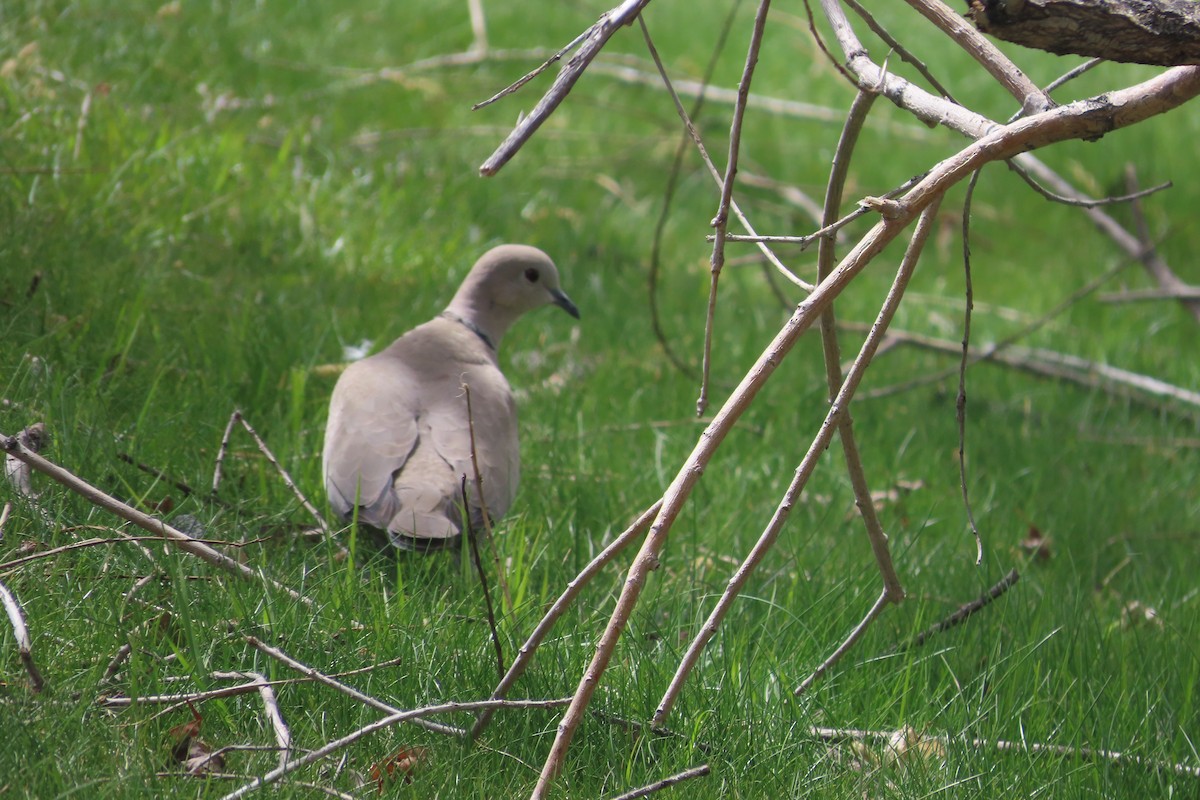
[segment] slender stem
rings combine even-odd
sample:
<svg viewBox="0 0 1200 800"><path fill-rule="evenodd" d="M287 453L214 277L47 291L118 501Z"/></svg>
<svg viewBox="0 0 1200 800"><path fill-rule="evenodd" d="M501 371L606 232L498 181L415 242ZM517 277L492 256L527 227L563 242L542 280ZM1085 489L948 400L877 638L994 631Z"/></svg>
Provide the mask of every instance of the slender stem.
<svg viewBox="0 0 1200 800"><path fill-rule="evenodd" d="M712 223L716 231L710 262L710 285L705 324L700 395L696 403L696 416L703 416L707 408L711 366L711 353L719 279L725 260L725 236L740 152L743 120L751 82L757 64L771 0L761 0L756 15L745 64L739 83L737 97L732 117L726 169L720 183L721 191L717 211Z"/></svg>
<svg viewBox="0 0 1200 800"><path fill-rule="evenodd" d="M492 699L502 699L527 668L541 643L581 591L600 570L644 532L658 512L661 505L661 500L648 508L621 534L603 550L574 578L547 612L523 645L506 673L492 693ZM493 714L493 709L484 709L479 714L469 734L472 740L477 739L487 727Z"/></svg>
<svg viewBox="0 0 1200 800"><path fill-rule="evenodd" d="M1018 101L1027 113L1037 113L1053 106L1053 101L988 39L959 14L940 0L907 0L910 5L947 35L950 40L957 44L970 55Z"/></svg>
<svg viewBox="0 0 1200 800"><path fill-rule="evenodd" d="M854 434L852 417L846 408L839 422L839 436L847 469L859 511L890 599L898 603L904 598L904 592L892 561L885 534L877 515ZM822 222L826 227L837 221L853 152L860 133L876 97L874 93L860 91L852 104L835 153L825 199ZM832 303L821 317L821 332L829 398L833 402L843 384L835 310ZM835 262L836 242L833 238L822 238L818 250L818 276L821 281L832 271ZM919 227L904 261L911 275L928 232Z"/></svg>
<svg viewBox="0 0 1200 800"><path fill-rule="evenodd" d="M956 421L958 429L958 457L961 492L969 526L976 544L976 566L982 564L984 554L982 537L975 520L969 494L965 451L966 429L966 372L969 361L969 350L971 323L973 308L973 288L970 257L970 223L971 203L981 170L973 173L966 190L962 218L962 240L965 287L964 322L958 388L956 399Z"/></svg>
<svg viewBox="0 0 1200 800"><path fill-rule="evenodd" d="M651 721L651 726L662 727L686 679L753 572L777 539L789 515L836 431L865 372L884 337L918 261L920 253L932 229L937 207L935 202L921 217L892 286L882 306L876 321L840 387L818 432L805 455L766 529L729 581L728 586L686 652ZM904 595L894 596L890 587L885 587L885 596L891 602L897 602Z"/></svg>
<svg viewBox="0 0 1200 800"><path fill-rule="evenodd" d="M711 772L708 764L704 764L683 771L650 784L612 798L612 800L636 800L654 793L663 789L693 778L705 776Z"/></svg>
<svg viewBox="0 0 1200 800"><path fill-rule="evenodd" d="M796 696L802 695L846 654L854 646L874 620L883 610L889 602L887 591L885 588L865 616L852 631L843 643L793 691Z"/></svg>
<svg viewBox="0 0 1200 800"><path fill-rule="evenodd" d="M240 577L255 581L263 581L293 598L309 606L313 605L312 600L230 557L223 554L158 519L144 513L110 496L66 470L33 452L20 443L16 437L8 437L0 432L0 442L7 453L19 459L34 469L47 475L91 502L150 532L161 536L185 552L198 557L213 566Z"/></svg>

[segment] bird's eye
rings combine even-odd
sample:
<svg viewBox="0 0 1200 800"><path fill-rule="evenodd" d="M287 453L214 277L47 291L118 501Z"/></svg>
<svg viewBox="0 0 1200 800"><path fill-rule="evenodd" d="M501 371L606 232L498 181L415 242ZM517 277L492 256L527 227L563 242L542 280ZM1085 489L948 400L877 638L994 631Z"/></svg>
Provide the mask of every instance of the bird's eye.
<svg viewBox="0 0 1200 800"><path fill-rule="evenodd" d="M539 279L539 273L537 269L530 267L525 270L524 275L528 281L532 283L536 283Z"/></svg>

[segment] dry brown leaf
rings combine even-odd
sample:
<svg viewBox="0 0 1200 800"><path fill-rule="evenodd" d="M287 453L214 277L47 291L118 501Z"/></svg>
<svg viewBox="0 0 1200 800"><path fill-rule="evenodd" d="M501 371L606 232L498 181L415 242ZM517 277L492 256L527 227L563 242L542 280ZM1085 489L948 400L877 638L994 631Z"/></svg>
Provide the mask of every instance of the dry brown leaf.
<svg viewBox="0 0 1200 800"><path fill-rule="evenodd" d="M1048 560L1052 554L1049 537L1045 535L1034 525L1030 524L1026 538L1019 543L1022 551L1033 560L1042 561Z"/></svg>
<svg viewBox="0 0 1200 800"><path fill-rule="evenodd" d="M167 733L174 743L171 750L172 759L183 767L185 773L197 777L223 771L225 766L224 757L198 736L204 719L189 701L188 706L192 713L192 719L171 728Z"/></svg>
<svg viewBox="0 0 1200 800"><path fill-rule="evenodd" d="M920 764L924 766L933 767L944 765L946 756L945 746L939 739L930 737L910 726L906 725L893 732L884 750L884 763L891 765L905 765Z"/></svg>
<svg viewBox="0 0 1200 800"><path fill-rule="evenodd" d="M1149 626L1162 629L1164 624L1156 609L1137 600L1131 600L1122 607L1120 618L1120 626L1124 631L1137 626Z"/></svg>
<svg viewBox="0 0 1200 800"><path fill-rule="evenodd" d="M370 778L377 783L378 792L382 793L386 783L396 778L398 773L405 783L411 783L413 774L418 764L428 760L430 753L429 748L419 747L401 747L388 757L373 765L369 773Z"/></svg>
<svg viewBox="0 0 1200 800"><path fill-rule="evenodd" d="M168 734L172 740L178 746L184 743L189 739L198 736L202 727L203 718L190 701L186 704L192 713L192 719L186 722L175 726L168 730Z"/></svg>

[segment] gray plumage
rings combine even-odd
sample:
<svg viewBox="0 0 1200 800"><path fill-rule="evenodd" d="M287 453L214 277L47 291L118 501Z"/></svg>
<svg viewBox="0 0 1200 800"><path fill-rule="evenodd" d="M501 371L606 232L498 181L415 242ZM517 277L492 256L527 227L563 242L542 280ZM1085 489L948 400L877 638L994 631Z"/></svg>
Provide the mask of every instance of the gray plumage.
<svg viewBox="0 0 1200 800"><path fill-rule="evenodd" d="M469 390L475 452L486 510L494 520L506 512L516 495L520 468L516 410L510 386L499 368L496 349L508 328L523 313L554 303L578 319L578 309L561 290L556 266L543 251L524 245L502 245L487 252L475 263L444 313L401 336L382 352L350 365L337 382L331 400L323 454L325 483L332 509L344 519L352 519L356 507L359 522L386 532L393 545L407 549L434 549L456 543L464 528L461 509L466 508L474 531L483 525L483 515L472 456L465 384ZM465 475L467 497L461 497Z"/></svg>

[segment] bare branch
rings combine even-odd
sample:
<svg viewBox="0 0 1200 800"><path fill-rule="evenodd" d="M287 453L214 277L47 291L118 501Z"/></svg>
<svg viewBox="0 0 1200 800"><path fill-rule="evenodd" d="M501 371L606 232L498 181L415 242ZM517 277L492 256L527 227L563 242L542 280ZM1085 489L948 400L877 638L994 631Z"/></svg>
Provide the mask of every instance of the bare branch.
<svg viewBox="0 0 1200 800"><path fill-rule="evenodd" d="M550 608L522 646L508 671L492 693L492 699L501 699L527 668L540 644L585 586L616 556L643 534L661 507L661 500L646 510L622 533L605 548L572 580ZM491 709L484 709L479 715L470 733L471 739L477 739L489 724L492 714Z"/></svg>
<svg viewBox="0 0 1200 800"><path fill-rule="evenodd" d="M1025 113L1035 113L1044 111L1054 106L1054 102L1006 56L962 17L956 13L940 0L906 0L910 5L947 35L949 39L962 48L1020 103Z"/></svg>
<svg viewBox="0 0 1200 800"><path fill-rule="evenodd" d="M844 379L838 376L838 391L831 401L829 410L817 434L797 469L768 526L730 580L726 589L689 647L660 702L651 721L651 726L663 726L683 684L749 578L776 540L826 448L840 428L854 394L902 299L904 290L915 269L921 251L932 229L937 207L936 203L923 214L891 288L868 337ZM904 596L887 548L887 537L881 531L869 526L868 533L885 585L883 596L885 602L899 602Z"/></svg>
<svg viewBox="0 0 1200 800"><path fill-rule="evenodd" d="M1026 371L1044 377L1067 381L1083 386L1112 392L1159 410L1168 411L1171 407L1155 401L1166 400L1200 410L1200 393L1177 386L1155 378L1075 356L1048 350L995 344L975 352L970 363L991 362ZM889 336L902 343L957 356L961 353L961 343L905 331L889 331ZM883 396L880 389L867 395L871 397ZM958 371L956 367L942 374L952 374ZM890 389L887 393L895 393L897 389ZM911 384L906 384L903 389L910 388Z"/></svg>
<svg viewBox="0 0 1200 800"><path fill-rule="evenodd" d="M604 46L617 29L631 22L651 0L625 0L621 5L605 13L587 32L587 37L573 57L564 65L550 88L526 118L521 120L505 140L479 168L480 175L492 176L501 169L548 118L571 90L583 72Z"/></svg>
<svg viewBox="0 0 1200 800"><path fill-rule="evenodd" d="M1156 186L1122 195L1113 196L1096 199L1081 197L1074 197L1057 194L1038 183L1026 169L1016 162L1010 162L1010 167L1032 188L1039 194L1051 201L1060 204L1090 209L1108 205L1130 202L1173 187L1173 183L1168 181Z"/></svg>
<svg viewBox="0 0 1200 800"><path fill-rule="evenodd" d="M316 521L322 532L328 537L332 535L328 525L315 507L300 490L265 442L245 419L240 410L235 409L226 428L217 462L216 471L214 477L213 494L217 492L221 468L221 458L226 450L233 425L240 423L253 439L260 451L275 468L284 482L305 509Z"/></svg>
<svg viewBox="0 0 1200 800"><path fill-rule="evenodd" d="M716 230L710 263L710 285L705 326L700 394L696 404L697 417L703 416L707 408L711 361L711 349L719 279L724 263L724 238L738 165L742 128L747 98L758 58L766 23L770 0L760 0L754 23L751 39L738 89L738 99L734 109L729 142L726 169L721 181L721 191L717 212L711 223Z"/></svg>
<svg viewBox="0 0 1200 800"><path fill-rule="evenodd" d="M32 657L32 646L25 620L25 616L20 604L16 597L3 582L0 582L0 601L9 619L17 645L20 659L30 679L30 687L34 693L39 693L43 690L45 682Z"/></svg>
<svg viewBox="0 0 1200 800"><path fill-rule="evenodd" d="M256 649L310 679L330 687L368 706L389 715L402 714L402 710L355 689L331 676L321 672L293 658L277 648L270 646L253 636L245 636L246 642ZM466 732L461 729L447 726L420 718L413 718L412 722L436 732L458 736L465 736Z"/></svg>
<svg viewBox="0 0 1200 800"><path fill-rule="evenodd" d="M565 704L567 699L529 701L491 700L457 703L447 703L399 712L380 719L342 737L330 741L321 747L287 763L253 780L234 791L223 796L220 800L236 800L260 788L277 782L289 773L322 759L371 734L403 722L418 718L453 712L472 711L487 708L520 707L535 707L542 708Z"/></svg>
<svg viewBox="0 0 1200 800"><path fill-rule="evenodd" d="M647 48L658 70L663 84L671 97L688 134L696 146L699 154L719 187L723 187L723 177L711 159L701 138L673 85L658 54L645 22L639 17ZM759 243L759 249L776 270L791 282L807 291L811 291L812 285L802 280L786 267L773 252L765 244ZM754 228L736 201L731 199L730 207L750 236L756 235Z"/></svg>
<svg viewBox="0 0 1200 800"><path fill-rule="evenodd" d="M1096 296L1097 301L1107 303L1125 303L1172 300L1195 301L1200 301L1200 287L1190 286L1185 288L1175 289L1154 289L1134 290L1112 293L1101 293Z"/></svg>
<svg viewBox="0 0 1200 800"><path fill-rule="evenodd" d="M250 680L250 686L254 686L262 701L265 714L270 722L275 736L280 759L280 766L284 767L288 762L291 750L291 736L290 731L282 717L274 690L263 674L252 672L214 672L212 677L223 680Z"/></svg>
<svg viewBox="0 0 1200 800"><path fill-rule="evenodd" d="M1137 201L1138 180L1135 167L1130 164L1126 166L1125 175L1127 189L1135 195L1134 201L1131 205L1137 235L1143 246L1141 260L1146 270L1153 278L1161 289L1179 292L1188 288L1159 256L1153 245L1151 232L1141 203ZM1200 322L1200 301L1179 300L1185 309L1189 311L1195 321Z"/></svg>
<svg viewBox="0 0 1200 800"><path fill-rule="evenodd" d="M898 644L889 652L901 652L920 646L933 636L959 625L972 615L1000 597L1019 581L1019 572L1014 568L982 595L969 603L964 604L949 616L907 641Z"/></svg>
<svg viewBox="0 0 1200 800"><path fill-rule="evenodd" d="M982 537L975 520L969 496L965 450L966 430L966 371L968 366L971 322L974 301L970 254L970 236L971 204L980 171L972 173L965 195L962 217L962 246L965 287L964 320L958 388L956 399L956 420L958 428L958 458L961 493L968 523L976 544L976 567L982 563L984 553Z"/></svg>
<svg viewBox="0 0 1200 800"><path fill-rule="evenodd" d="M877 616L882 612L888 603L887 593L885 589L880 595L864 617L837 649L803 681L794 689L794 696L800 696L806 692L854 646Z"/></svg>
<svg viewBox="0 0 1200 800"><path fill-rule="evenodd" d="M163 522L117 500L64 469L33 452L19 442L16 437L8 437L0 432L0 444L8 454L19 459L34 469L47 475L94 504L174 544L181 550L197 557L212 565L232 574L256 582L261 581L287 594L294 599L311 606L313 601L286 586L215 550L190 536Z"/></svg>
<svg viewBox="0 0 1200 800"><path fill-rule="evenodd" d="M1082 759L1108 761L1120 764L1129 764L1146 767L1155 770L1200 778L1200 767L1179 763L1159 761L1112 750L1087 747L1075 747L1034 742L1021 742L972 738L966 741L975 749L994 749L1001 752L1044 753ZM814 726L808 730L813 736L824 741L871 740L887 742L895 735L894 731L847 729ZM961 739L942 736L928 738L946 745Z"/></svg>
<svg viewBox="0 0 1200 800"><path fill-rule="evenodd" d="M663 789L693 778L705 776L711 772L708 763L681 772L635 790L616 796L611 800L634 800L647 796Z"/></svg>

